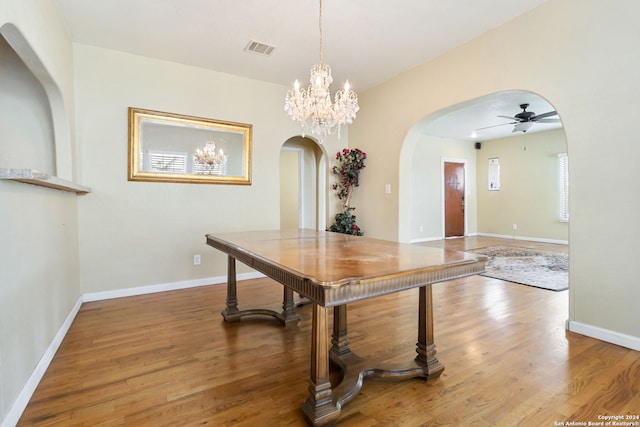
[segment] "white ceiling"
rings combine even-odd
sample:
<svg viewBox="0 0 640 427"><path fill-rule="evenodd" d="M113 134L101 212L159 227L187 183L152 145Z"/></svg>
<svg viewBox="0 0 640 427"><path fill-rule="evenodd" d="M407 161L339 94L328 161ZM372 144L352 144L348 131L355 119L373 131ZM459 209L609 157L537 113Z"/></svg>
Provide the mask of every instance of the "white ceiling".
<svg viewBox="0 0 640 427"><path fill-rule="evenodd" d="M319 0L112 0L98 1L76 0L56 0L74 42L181 63L289 86L296 78L306 84L311 66L319 61ZM335 87L342 86L347 78L356 93L372 87L460 45L542 4L547 0L323 0L323 62L332 66ZM434 131L443 136L469 139L470 129L498 124L497 114L512 116L521 111L517 105L526 102L531 104L530 110L539 114L553 109L547 104L536 104L544 101L532 95L522 96L511 93L511 97L489 99L466 106L472 110L458 109L454 117L443 116L433 123ZM245 47L252 40L275 47L270 57L244 51ZM452 134L450 129L461 129L460 123L466 124L464 136ZM550 129L549 125L537 125L528 132L544 129ZM510 134L512 126L502 126L497 129Z"/></svg>
<svg viewBox="0 0 640 427"><path fill-rule="evenodd" d="M483 141L513 136L514 126L509 124L515 121L505 118L497 117L502 115L512 117L521 112L520 104L528 103L529 106L526 111L543 114L554 110L553 106L544 99L534 93L519 91L511 91L497 93L480 98L458 105L453 106L442 112L435 117L429 117L425 119L424 124L421 128L421 133L459 140L474 141ZM562 123L537 123L526 133L533 133L562 128ZM558 116L552 116L548 118L557 120ZM472 130L476 132L476 136L471 135ZM488 129L479 129L490 126Z"/></svg>

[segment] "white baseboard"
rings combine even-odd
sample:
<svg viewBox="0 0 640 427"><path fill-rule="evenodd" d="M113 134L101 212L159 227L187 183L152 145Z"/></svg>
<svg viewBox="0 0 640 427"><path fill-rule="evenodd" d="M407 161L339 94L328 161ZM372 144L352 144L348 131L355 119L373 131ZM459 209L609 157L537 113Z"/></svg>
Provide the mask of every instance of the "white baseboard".
<svg viewBox="0 0 640 427"><path fill-rule="evenodd" d="M543 243L562 244L567 244L570 242L567 240L561 240L540 238L530 237L525 236L503 235L499 234L483 233L477 233L477 236L490 237L500 238L505 239L519 240L539 242Z"/></svg>
<svg viewBox="0 0 640 427"><path fill-rule="evenodd" d="M632 336L594 326L575 321L567 320L567 329L572 332L591 337L600 340L638 351L640 351L640 337Z"/></svg>
<svg viewBox="0 0 640 427"><path fill-rule="evenodd" d="M446 238L442 236L438 236L434 237L430 237L420 238L411 239L409 243L418 243L436 241L442 240ZM478 235L475 233L470 233L463 236L457 236L449 238L445 239L451 239L467 237L472 237Z"/></svg>
<svg viewBox="0 0 640 427"><path fill-rule="evenodd" d="M426 237L428 238L423 238L411 239L409 243L413 244L414 243L420 243L424 242L437 241L443 239L440 237Z"/></svg>
<svg viewBox="0 0 640 427"><path fill-rule="evenodd" d="M75 318L83 302L81 295L76 302L60 328L33 371L21 391L2 423L2 427L12 427L16 425L51 362Z"/></svg>
<svg viewBox="0 0 640 427"><path fill-rule="evenodd" d="M514 240L531 241L536 242L556 244L569 244L568 240L562 240L541 238L522 236L507 235L487 233L471 233L464 236L459 237L475 237L473 236L491 237ZM436 241L445 239L444 237L440 236L436 237L415 238L410 240L409 243L420 243L425 242ZM459 238L458 236L453 238Z"/></svg>
<svg viewBox="0 0 640 427"><path fill-rule="evenodd" d="M81 307L82 303L131 296L211 285L226 283L227 275L223 276L153 285L133 288L83 294L78 299L29 378L2 423L0 427L15 427L26 407L64 338ZM237 274L237 281L265 277L262 273L256 272Z"/></svg>
<svg viewBox="0 0 640 427"><path fill-rule="evenodd" d="M226 283L227 276L221 276L184 281L138 287L108 291L87 293L83 294L83 302L90 302L132 296L175 290ZM237 274L237 280L247 280L256 278L265 277L263 273L256 272Z"/></svg>

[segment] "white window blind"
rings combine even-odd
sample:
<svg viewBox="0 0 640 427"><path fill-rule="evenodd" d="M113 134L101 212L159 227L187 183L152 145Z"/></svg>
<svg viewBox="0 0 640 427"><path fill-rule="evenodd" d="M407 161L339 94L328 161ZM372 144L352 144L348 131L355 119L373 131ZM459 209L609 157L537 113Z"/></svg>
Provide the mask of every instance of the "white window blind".
<svg viewBox="0 0 640 427"><path fill-rule="evenodd" d="M176 174L182 174L186 173L186 159L187 157L185 153L166 152L150 151L149 153L151 165L151 171L156 172L160 172Z"/></svg>
<svg viewBox="0 0 640 427"><path fill-rule="evenodd" d="M569 176L568 157L566 153L560 153L558 156L558 162L559 194L560 198L559 203L559 211L560 221L566 222L569 221Z"/></svg>

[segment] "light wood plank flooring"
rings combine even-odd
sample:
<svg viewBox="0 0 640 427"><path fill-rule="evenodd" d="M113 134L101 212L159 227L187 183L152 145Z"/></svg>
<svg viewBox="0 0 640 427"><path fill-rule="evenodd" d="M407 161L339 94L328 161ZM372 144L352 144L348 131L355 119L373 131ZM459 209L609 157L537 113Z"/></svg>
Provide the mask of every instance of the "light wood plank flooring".
<svg viewBox="0 0 640 427"><path fill-rule="evenodd" d="M225 307L225 285L218 285L84 304L25 411L18 425L95 426L125 425L130 426L305 426L299 404L306 398L308 386L311 306L298 308L302 319L297 326L282 327L272 318L246 319L236 324L225 324L219 312ZM437 356L446 368L440 379L430 382L417 379L400 382L366 381L361 393L343 409L339 426L553 426L566 421L598 421L598 415L640 414L640 353L565 331L565 322L568 316L568 292L554 292L478 276L433 285ZM349 328L352 350L363 356L388 357L390 361L411 360L415 355L417 315L417 289L352 304L349 309ZM239 282L240 307L258 303L279 309L283 288L267 278ZM469 238L425 243L430 246L460 249L505 244L566 250L566 246L482 238Z"/></svg>

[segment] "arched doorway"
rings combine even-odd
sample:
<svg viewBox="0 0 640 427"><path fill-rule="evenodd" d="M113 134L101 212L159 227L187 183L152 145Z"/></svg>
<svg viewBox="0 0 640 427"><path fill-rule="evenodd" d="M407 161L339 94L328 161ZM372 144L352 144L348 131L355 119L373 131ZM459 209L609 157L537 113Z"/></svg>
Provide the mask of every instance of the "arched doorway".
<svg viewBox="0 0 640 427"><path fill-rule="evenodd" d="M313 139L297 136L289 139L283 144L280 154L280 229L297 228L303 228L323 230L326 226L326 193L325 189L326 175L326 160L322 149Z"/></svg>
<svg viewBox="0 0 640 427"><path fill-rule="evenodd" d="M515 238L528 237L560 243L568 243L568 223L560 221L559 215L558 154L567 152L566 139L562 125L536 124L525 132L516 130L511 118L521 111L520 103L532 104L530 110L540 114L555 111L552 105L538 94L522 91L509 91L489 95L453 106L434 113L416 123L408 133L400 153L399 218L399 241L417 242L445 238L443 189L445 182L442 164L446 160L466 161L467 178L465 194L466 234L493 234ZM510 179L508 188L503 185L502 190L489 192L487 187L488 159L493 156L502 158L498 160L506 177ZM556 145L548 145L545 152L537 152L542 135L552 135ZM542 171L537 175L526 176L519 172L536 169ZM500 141L500 149L491 155L492 141ZM490 131L488 135L481 132L471 135L474 130L487 126ZM541 207L541 215L532 213L531 204ZM542 158L545 165L530 164ZM541 194L540 201L531 199Z"/></svg>

